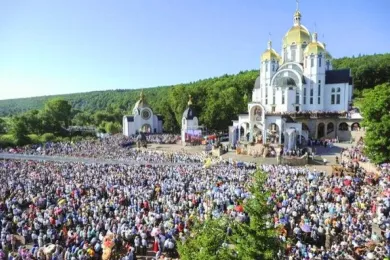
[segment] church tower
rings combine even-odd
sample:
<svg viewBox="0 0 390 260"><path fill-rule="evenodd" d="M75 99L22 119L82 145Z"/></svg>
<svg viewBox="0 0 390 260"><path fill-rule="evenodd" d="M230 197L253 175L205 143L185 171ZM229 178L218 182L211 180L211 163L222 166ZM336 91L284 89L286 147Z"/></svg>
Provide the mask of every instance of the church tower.
<svg viewBox="0 0 390 260"><path fill-rule="evenodd" d="M189 95L189 100L187 104L188 104L186 109L183 113L182 119L181 140L184 146L187 141L191 141L191 139L195 136L199 135L199 130L198 119L195 111L193 106L192 99L191 95Z"/></svg>

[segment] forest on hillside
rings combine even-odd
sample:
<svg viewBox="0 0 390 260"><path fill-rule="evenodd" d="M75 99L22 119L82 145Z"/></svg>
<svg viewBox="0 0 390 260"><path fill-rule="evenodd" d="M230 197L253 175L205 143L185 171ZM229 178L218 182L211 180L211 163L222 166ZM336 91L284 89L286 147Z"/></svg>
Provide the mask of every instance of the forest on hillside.
<svg viewBox="0 0 390 260"><path fill-rule="evenodd" d="M198 111L200 122L210 129L225 130L237 114L245 111L247 102L250 98L255 80L258 75L258 70L240 72L235 75L226 75L184 84L143 89L147 101L155 112L164 116L164 130L171 132L178 132L180 128L181 117L188 100L188 94L192 95L195 108ZM108 122L120 124L123 114L130 113L132 107L140 95L140 89L133 89L129 90L114 90L41 97L7 100L0 100L0 117L5 117L24 114L30 116L39 114L39 110L44 108L45 104L52 99L61 99L69 102L72 108L72 125L90 125L105 128L104 124ZM361 97L363 89L369 89L381 84L390 82L390 54L377 54L355 57L347 57L333 60L333 69L351 68L354 80L355 90L355 97Z"/></svg>

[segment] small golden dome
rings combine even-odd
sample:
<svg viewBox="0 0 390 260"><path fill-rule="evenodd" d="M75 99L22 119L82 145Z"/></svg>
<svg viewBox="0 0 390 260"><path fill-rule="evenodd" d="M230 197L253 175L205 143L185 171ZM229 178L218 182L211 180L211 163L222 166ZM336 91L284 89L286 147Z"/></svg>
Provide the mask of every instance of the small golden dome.
<svg viewBox="0 0 390 260"><path fill-rule="evenodd" d="M330 53L326 50L326 44L321 42L319 42L323 47L325 51L325 59L330 60L332 59L332 57Z"/></svg>
<svg viewBox="0 0 390 260"><path fill-rule="evenodd" d="M332 58L331 54L327 51L325 51L325 57L327 60L331 60Z"/></svg>
<svg viewBox="0 0 390 260"><path fill-rule="evenodd" d="M274 60L279 61L281 58L277 52L275 50L271 49L272 50L267 50L262 54L261 59L262 61L276 59Z"/></svg>
<svg viewBox="0 0 390 260"><path fill-rule="evenodd" d="M308 30L302 25L294 25L285 35L283 40L283 44L284 46L288 45L292 45L293 43L297 44L301 44L305 42L308 43L310 43L310 34Z"/></svg>
<svg viewBox="0 0 390 260"><path fill-rule="evenodd" d="M267 50L263 53L261 57L261 61L264 61L269 60L269 61L273 60L280 61L281 57L272 47L272 43L273 42L269 41Z"/></svg>
<svg viewBox="0 0 390 260"><path fill-rule="evenodd" d="M312 42L305 48L304 53L306 55L310 55L312 54L317 55L321 53L325 54L325 50L322 45L321 43L317 42Z"/></svg>

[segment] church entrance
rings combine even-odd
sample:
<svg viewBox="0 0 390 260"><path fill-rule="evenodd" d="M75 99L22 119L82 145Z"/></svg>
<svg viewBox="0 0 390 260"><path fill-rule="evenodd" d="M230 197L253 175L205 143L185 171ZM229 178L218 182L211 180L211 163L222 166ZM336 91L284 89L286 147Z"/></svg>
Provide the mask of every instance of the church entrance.
<svg viewBox="0 0 390 260"><path fill-rule="evenodd" d="M152 129L150 125L148 124L144 124L141 128L141 132L146 133L151 133Z"/></svg>
<svg viewBox="0 0 390 260"><path fill-rule="evenodd" d="M317 135L317 139L323 138L325 135L325 125L324 123L320 123L319 125L318 123Z"/></svg>

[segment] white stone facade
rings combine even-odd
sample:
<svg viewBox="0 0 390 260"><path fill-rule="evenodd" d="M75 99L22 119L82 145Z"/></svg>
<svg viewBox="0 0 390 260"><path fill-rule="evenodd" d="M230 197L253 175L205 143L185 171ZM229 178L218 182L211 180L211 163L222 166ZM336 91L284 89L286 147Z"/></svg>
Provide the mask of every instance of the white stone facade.
<svg viewBox="0 0 390 260"><path fill-rule="evenodd" d="M148 133L152 134L161 133L163 132L163 125L162 116L154 114L152 110L148 105L142 92L141 97L134 106L132 115L125 115L123 118L123 135L128 136L135 135L140 132Z"/></svg>
<svg viewBox="0 0 390 260"><path fill-rule="evenodd" d="M271 41L268 42L268 47L261 57L260 74L255 83L252 96L252 101L248 105L248 114L239 115L238 120L233 121L233 127L230 127L230 140L234 145L238 140L256 141L264 143L281 143L286 136L295 133L304 139L313 138L339 138L338 129L339 124L346 123L350 125L361 120L360 114L353 122L347 113L351 108L352 102L353 84L350 69L333 70L330 55L326 49L325 44L318 41L316 33L310 33L301 23L301 13L297 10L294 15L293 26L286 34L283 40L281 56L273 49ZM333 132L331 126L327 127L329 123L333 124ZM348 135L340 133L343 137Z"/></svg>
<svg viewBox="0 0 390 260"><path fill-rule="evenodd" d="M182 119L181 138L182 144L185 145L187 139L192 137L196 137L200 138L202 133L201 128L199 125L198 119L196 115L196 113L192 105L192 101L190 96L186 110L183 113Z"/></svg>

